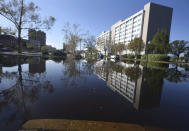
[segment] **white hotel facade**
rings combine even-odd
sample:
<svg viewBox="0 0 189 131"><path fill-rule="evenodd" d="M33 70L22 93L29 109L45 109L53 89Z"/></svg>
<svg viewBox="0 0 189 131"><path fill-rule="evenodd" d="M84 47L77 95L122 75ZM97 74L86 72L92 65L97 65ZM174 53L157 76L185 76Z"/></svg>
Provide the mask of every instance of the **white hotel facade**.
<svg viewBox="0 0 189 131"><path fill-rule="evenodd" d="M144 11L142 10L132 16L125 20L122 20L117 23L116 24L112 26L112 31L114 32L113 39L113 40L115 44L120 43L128 43L133 39L136 37L138 37L138 38L142 36L142 29L143 21Z"/></svg>
<svg viewBox="0 0 189 131"><path fill-rule="evenodd" d="M149 43L153 38L156 32L162 29L166 30L167 34L170 35L172 16L173 9L172 8L156 4L150 2L145 5L144 8L130 17L124 20L119 21L113 25L111 27L110 31L105 31L100 34L96 39L96 47L100 52L104 54L104 47L109 44L118 44L120 43L127 44L132 40L137 37L138 38L142 38L143 42L144 40L145 45ZM124 51L125 54L128 51ZM112 42L110 43L107 42Z"/></svg>
<svg viewBox="0 0 189 131"><path fill-rule="evenodd" d="M111 31L106 31L102 32L102 34L96 38L96 42L100 43L98 44L96 44L96 48L101 52L104 52L104 48L106 48L104 46L108 43L110 42L111 36Z"/></svg>

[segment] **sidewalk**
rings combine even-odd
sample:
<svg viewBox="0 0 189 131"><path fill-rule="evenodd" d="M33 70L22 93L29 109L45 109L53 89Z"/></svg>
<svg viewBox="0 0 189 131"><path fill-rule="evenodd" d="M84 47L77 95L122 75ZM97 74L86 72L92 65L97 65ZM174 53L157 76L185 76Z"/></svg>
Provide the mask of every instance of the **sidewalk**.
<svg viewBox="0 0 189 131"><path fill-rule="evenodd" d="M47 131L69 131L126 131L124 130L133 131L157 131L162 130L166 131L164 129L148 127L144 127L136 124L118 123L112 122L91 121L81 120L74 120L56 119L40 119L36 120L32 120L28 121L23 125L21 130L18 131L29 131L27 130L34 131L42 131L40 130Z"/></svg>
<svg viewBox="0 0 189 131"><path fill-rule="evenodd" d="M42 56L42 53L40 52L33 53L31 52L25 52L19 53L15 51L13 52L1 52L0 50L0 55L12 55L25 56Z"/></svg>

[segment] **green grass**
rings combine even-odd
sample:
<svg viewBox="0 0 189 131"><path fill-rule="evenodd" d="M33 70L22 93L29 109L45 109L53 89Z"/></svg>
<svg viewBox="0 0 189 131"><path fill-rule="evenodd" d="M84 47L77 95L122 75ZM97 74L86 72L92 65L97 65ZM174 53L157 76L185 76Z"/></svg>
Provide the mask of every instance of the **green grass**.
<svg viewBox="0 0 189 131"><path fill-rule="evenodd" d="M169 61L148 61L148 62L157 63L171 64L174 64L179 63L181 62ZM148 60L136 59L132 59L124 58L119 59L122 61L126 60L137 61L143 62L147 62L147 61Z"/></svg>

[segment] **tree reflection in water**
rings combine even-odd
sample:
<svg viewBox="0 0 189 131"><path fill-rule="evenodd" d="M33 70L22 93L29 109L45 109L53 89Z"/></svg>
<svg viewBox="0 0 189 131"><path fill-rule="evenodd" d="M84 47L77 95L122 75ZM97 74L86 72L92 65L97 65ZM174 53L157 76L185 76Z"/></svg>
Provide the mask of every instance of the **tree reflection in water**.
<svg viewBox="0 0 189 131"><path fill-rule="evenodd" d="M187 68L182 68L177 66L179 65L172 65L172 67L167 69L166 72L166 78L168 81L177 83L181 82L185 82L189 79L187 79L189 76L189 72Z"/></svg>
<svg viewBox="0 0 189 131"><path fill-rule="evenodd" d="M6 126L7 128L7 124L14 125L14 124L19 125L30 118L31 111L30 107L37 101L41 94L45 92L49 93L53 93L54 89L53 85L48 81L46 79L46 73L41 73L41 72L33 74L28 71L23 72L22 69L23 58L22 57L18 57L17 62L18 68L18 72L9 72L1 73L1 77L3 77L7 79L13 79L13 77L16 81L15 84L6 90L2 91L0 95L0 113L2 117L4 113L5 114L6 114L5 118L3 118L4 122L4 125L0 125L0 127ZM38 59L43 60L40 58L36 58Z"/></svg>
<svg viewBox="0 0 189 131"><path fill-rule="evenodd" d="M156 108L160 106L161 96L163 86L164 82L165 79L172 82L179 82L187 80L189 76L187 70L175 68L169 68L169 64L150 63L146 64L149 66L144 67L136 63L125 63L123 62L115 63L108 61L98 61L95 65L95 72L99 78L107 82L107 84L112 90L117 92L124 97L130 102L132 103L135 109L140 110L138 109L152 108Z"/></svg>
<svg viewBox="0 0 189 131"><path fill-rule="evenodd" d="M82 60L73 60L75 59L71 57L67 57L67 59L63 61L63 67L64 67L63 71L64 77L62 79L64 82L64 87L78 87L80 84L77 83L81 83L85 81L85 75L91 75L93 74L94 66L93 67L94 61L92 60L86 60L88 61Z"/></svg>

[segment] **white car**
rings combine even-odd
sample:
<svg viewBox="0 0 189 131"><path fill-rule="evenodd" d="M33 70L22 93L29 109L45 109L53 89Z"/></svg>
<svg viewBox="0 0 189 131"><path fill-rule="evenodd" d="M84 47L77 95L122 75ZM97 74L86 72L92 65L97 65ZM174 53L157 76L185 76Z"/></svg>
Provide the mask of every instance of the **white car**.
<svg viewBox="0 0 189 131"><path fill-rule="evenodd" d="M119 55L111 55L110 58L113 59L119 60Z"/></svg>

